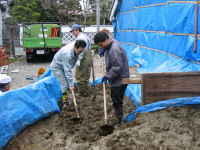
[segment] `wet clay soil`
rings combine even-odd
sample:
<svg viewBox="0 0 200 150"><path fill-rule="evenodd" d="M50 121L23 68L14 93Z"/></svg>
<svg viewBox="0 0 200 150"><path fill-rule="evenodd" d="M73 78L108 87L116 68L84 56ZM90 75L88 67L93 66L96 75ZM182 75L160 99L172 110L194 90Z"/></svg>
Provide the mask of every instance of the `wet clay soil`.
<svg viewBox="0 0 200 150"><path fill-rule="evenodd" d="M102 86L98 85L96 88L96 98L93 102L93 97L80 97L76 93L76 99L80 114L83 119L78 122L71 121L71 118L76 117L76 114L72 98L70 100L72 104L66 106L59 115L55 114L47 118L43 119L32 125L26 128L16 137L9 141L5 149L10 150L84 150L116 150L149 149L155 150L158 149L200 149L200 109L196 107L184 107L171 108L159 111L139 115L133 122L129 123L115 124L116 120L114 114L112 103L110 96L110 90L107 86L107 109L109 120L109 124L112 124L114 128L114 132L106 136L99 135L99 129L104 123L103 100L103 93ZM133 111L134 107L132 103L128 98L124 98L124 117Z"/></svg>

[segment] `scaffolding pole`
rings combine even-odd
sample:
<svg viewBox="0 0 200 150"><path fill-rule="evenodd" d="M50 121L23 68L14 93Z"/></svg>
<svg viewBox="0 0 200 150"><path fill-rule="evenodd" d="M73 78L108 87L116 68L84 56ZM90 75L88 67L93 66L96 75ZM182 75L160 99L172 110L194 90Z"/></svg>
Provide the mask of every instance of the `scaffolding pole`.
<svg viewBox="0 0 200 150"><path fill-rule="evenodd" d="M0 8L0 46L1 48L3 43L2 42L2 12Z"/></svg>
<svg viewBox="0 0 200 150"><path fill-rule="evenodd" d="M97 32L101 31L100 30L100 0L96 0L96 18Z"/></svg>

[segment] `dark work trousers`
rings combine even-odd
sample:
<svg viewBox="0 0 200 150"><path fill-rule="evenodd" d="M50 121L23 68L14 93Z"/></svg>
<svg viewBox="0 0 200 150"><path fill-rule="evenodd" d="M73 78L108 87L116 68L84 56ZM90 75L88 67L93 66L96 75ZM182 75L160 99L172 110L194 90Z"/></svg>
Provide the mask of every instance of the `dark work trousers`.
<svg viewBox="0 0 200 150"><path fill-rule="evenodd" d="M117 87L111 87L111 96L113 104L113 106L115 109L118 108L122 107L123 103L123 99L125 91L127 87L127 84L121 84L121 86Z"/></svg>

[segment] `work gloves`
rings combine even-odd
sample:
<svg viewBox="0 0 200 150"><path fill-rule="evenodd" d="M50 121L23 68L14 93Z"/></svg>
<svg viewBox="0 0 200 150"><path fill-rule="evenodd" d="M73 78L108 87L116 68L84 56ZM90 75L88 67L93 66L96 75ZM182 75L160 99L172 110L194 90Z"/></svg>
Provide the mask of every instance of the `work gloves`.
<svg viewBox="0 0 200 150"><path fill-rule="evenodd" d="M102 79L102 83L105 82L106 83L108 79L106 76L103 76Z"/></svg>

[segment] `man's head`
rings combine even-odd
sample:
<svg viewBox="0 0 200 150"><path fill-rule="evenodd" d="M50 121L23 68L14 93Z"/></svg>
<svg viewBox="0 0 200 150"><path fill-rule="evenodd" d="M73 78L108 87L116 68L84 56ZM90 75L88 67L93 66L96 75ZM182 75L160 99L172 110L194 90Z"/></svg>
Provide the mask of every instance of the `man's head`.
<svg viewBox="0 0 200 150"><path fill-rule="evenodd" d="M10 89L10 85L11 79L10 77L4 74L0 74L0 90L4 92L8 91Z"/></svg>
<svg viewBox="0 0 200 150"><path fill-rule="evenodd" d="M104 32L100 32L96 33L96 35L94 37L94 43L96 44L101 48L105 49L110 42L109 36Z"/></svg>
<svg viewBox="0 0 200 150"><path fill-rule="evenodd" d="M105 32L108 36L109 34L109 30L104 28L104 29L101 30L101 32Z"/></svg>
<svg viewBox="0 0 200 150"><path fill-rule="evenodd" d="M76 38L81 31L82 33L81 26L77 24L73 24L75 25L72 25L70 33L71 31Z"/></svg>
<svg viewBox="0 0 200 150"><path fill-rule="evenodd" d="M74 51L76 55L77 55L81 54L84 50L84 49L86 46L86 42L83 40L77 40L75 43L74 47Z"/></svg>

